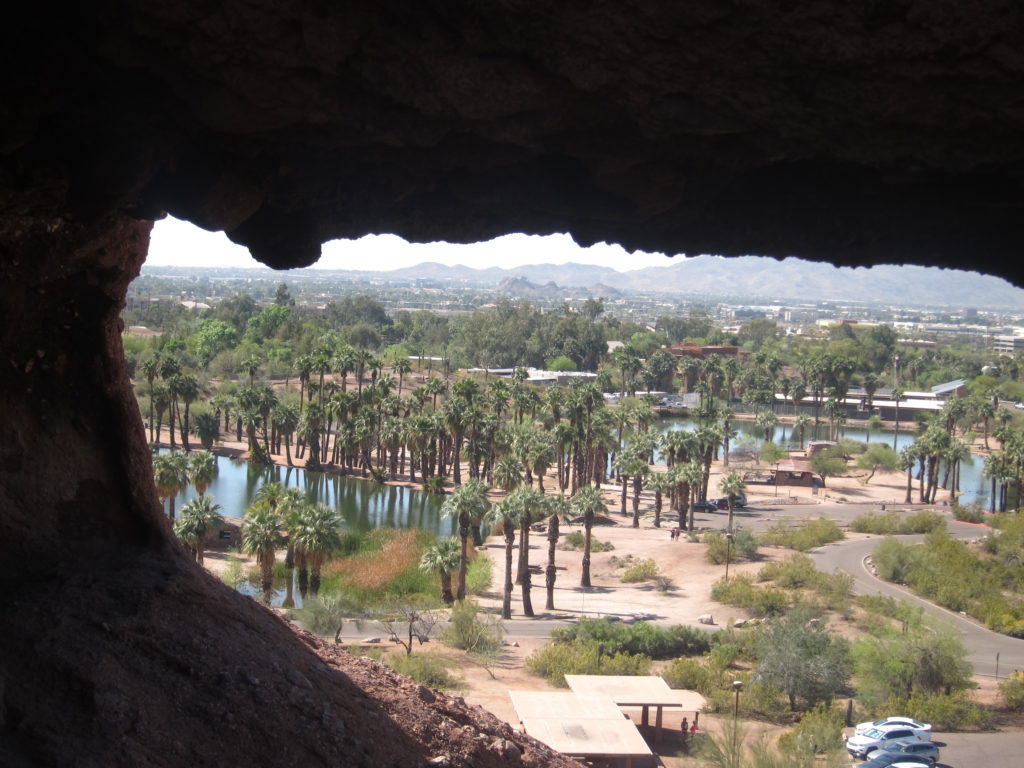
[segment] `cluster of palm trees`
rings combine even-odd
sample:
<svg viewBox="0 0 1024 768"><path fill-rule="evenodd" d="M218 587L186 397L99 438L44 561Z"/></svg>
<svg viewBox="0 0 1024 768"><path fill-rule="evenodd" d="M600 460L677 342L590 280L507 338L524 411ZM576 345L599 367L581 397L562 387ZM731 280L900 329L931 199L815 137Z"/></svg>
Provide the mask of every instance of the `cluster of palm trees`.
<svg viewBox="0 0 1024 768"><path fill-rule="evenodd" d="M217 464L216 457L208 451L187 452L173 449L165 453L153 455L152 460L154 478L158 496L162 502L168 502L168 516L175 521L175 498L190 485L194 486L199 497L204 497L205 492L217 475Z"/></svg>
<svg viewBox="0 0 1024 768"><path fill-rule="evenodd" d="M269 603L272 594L274 566L278 550L285 546L286 592L283 607L294 607L293 572L297 569L300 594L304 599L308 594L318 596L323 565L340 549L342 541L342 520L338 511L327 505L309 501L298 488L283 488L280 483L272 482L260 486L253 498L253 502L246 511L242 531L242 550L255 557L261 573L261 586L264 598Z"/></svg>

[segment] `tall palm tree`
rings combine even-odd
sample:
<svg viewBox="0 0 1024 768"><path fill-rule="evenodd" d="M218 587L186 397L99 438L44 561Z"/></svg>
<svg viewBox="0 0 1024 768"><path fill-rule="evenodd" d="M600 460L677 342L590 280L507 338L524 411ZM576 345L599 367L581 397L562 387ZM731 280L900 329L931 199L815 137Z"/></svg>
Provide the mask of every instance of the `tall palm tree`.
<svg viewBox="0 0 1024 768"><path fill-rule="evenodd" d="M298 427L300 421L301 399L300 408L296 408L292 403L280 403L274 408L273 418L279 437L284 441L287 465L290 467L294 466L291 451L291 440Z"/></svg>
<svg viewBox="0 0 1024 768"><path fill-rule="evenodd" d="M548 547L548 558L545 572L546 592L545 610L554 610L554 589L557 577L556 560L556 547L560 535L559 526L560 519L568 516L570 509L569 499L562 495L551 495L544 497L544 514L548 515L547 531Z"/></svg>
<svg viewBox="0 0 1024 768"><path fill-rule="evenodd" d="M159 353L142 361L139 368L145 378L147 383L147 387L150 397L149 418L150 442L155 442L157 438L154 435L154 399L153 395L154 381L159 375L161 362Z"/></svg>
<svg viewBox="0 0 1024 768"><path fill-rule="evenodd" d="M173 390L181 399L184 405L184 410L179 425L182 444L185 450L189 449L188 437L190 430L190 405L199 397L200 391L199 383L195 376L188 374L179 374L172 379Z"/></svg>
<svg viewBox="0 0 1024 768"><path fill-rule="evenodd" d="M731 532L733 529L733 522L735 502L737 498L744 495L746 490L746 486L739 474L735 472L731 472L723 476L720 481L719 486L720 491L728 497L728 519L727 530Z"/></svg>
<svg viewBox="0 0 1024 768"><path fill-rule="evenodd" d="M173 521L175 517L175 498L188 484L188 467L186 453L173 450L167 453L154 455L152 459L154 478L158 496L162 501L167 500L169 504L168 509L169 518Z"/></svg>
<svg viewBox="0 0 1024 768"><path fill-rule="evenodd" d="M216 457L208 451L200 451L189 454L187 460L187 474L188 480L195 488L199 496L203 497L208 487L217 476L218 472L218 466Z"/></svg>
<svg viewBox="0 0 1024 768"><path fill-rule="evenodd" d="M591 555L592 531L595 514L607 514L607 507L601 495L600 489L594 486L587 485L577 489L570 499L570 504L574 512L583 515L585 536L581 578L581 587L588 588L592 586L590 569Z"/></svg>
<svg viewBox="0 0 1024 768"><path fill-rule="evenodd" d="M269 604L273 585L273 567L276 557L276 549L281 544L280 519L273 509L263 504L255 504L247 509L243 522L242 539L242 547L243 551L256 557L261 573L261 585L265 602Z"/></svg>
<svg viewBox="0 0 1024 768"><path fill-rule="evenodd" d="M440 578L440 596L445 605L451 605L454 601L452 590L452 572L458 569L460 558L460 547L458 538L454 536L437 540L425 550L420 562L420 570L429 573L437 573Z"/></svg>
<svg viewBox="0 0 1024 768"><path fill-rule="evenodd" d="M216 528L224 520L219 513L221 506L213 502L211 497L201 496L182 506L181 515L174 527L175 533L182 542L193 551L197 562L200 566L204 566L204 559L205 539L208 533Z"/></svg>
<svg viewBox="0 0 1024 768"><path fill-rule="evenodd" d="M511 619L511 604L513 587L512 568L513 557L512 552L515 540L516 524L514 517L515 508L509 501L511 494L489 508L485 520L493 527L500 525L505 543L505 556L503 589L502 618L506 620Z"/></svg>
<svg viewBox="0 0 1024 768"><path fill-rule="evenodd" d="M395 360L393 367L394 372L398 374L398 396L401 397L402 393L403 383L405 375L411 372L412 366L408 357L403 356Z"/></svg>
<svg viewBox="0 0 1024 768"><path fill-rule="evenodd" d="M522 480L523 465L516 457L509 454L506 454L498 459L495 463L492 474L494 484L499 488L508 492L521 484Z"/></svg>
<svg viewBox="0 0 1024 768"><path fill-rule="evenodd" d="M465 582L468 565L468 544L472 520L483 518L489 506L487 498L488 486L481 480L471 478L455 489L442 505L441 514L456 518L459 526L460 550L460 558L456 598L461 601L465 599Z"/></svg>
<svg viewBox="0 0 1024 768"><path fill-rule="evenodd" d="M793 432L799 434L800 438L799 437L800 450L804 449L806 429L812 425L812 418L806 414L802 413L796 417L793 426Z"/></svg>
<svg viewBox="0 0 1024 768"><path fill-rule="evenodd" d="M651 471L648 475L645 482L646 486L654 492L654 527L661 528L661 517L664 495L670 493L672 482L668 472Z"/></svg>
<svg viewBox="0 0 1024 768"><path fill-rule="evenodd" d="M205 411L196 414L192 421L191 430L192 434L198 438L204 449L208 450L212 448L220 433L219 426L219 421L215 413Z"/></svg>
<svg viewBox="0 0 1024 768"><path fill-rule="evenodd" d="M322 565L341 547L341 533L342 521L339 511L325 504L310 504L302 506L299 512L300 521L297 527L295 538L295 546L302 551L308 563L310 571L310 592L314 597L319 593Z"/></svg>

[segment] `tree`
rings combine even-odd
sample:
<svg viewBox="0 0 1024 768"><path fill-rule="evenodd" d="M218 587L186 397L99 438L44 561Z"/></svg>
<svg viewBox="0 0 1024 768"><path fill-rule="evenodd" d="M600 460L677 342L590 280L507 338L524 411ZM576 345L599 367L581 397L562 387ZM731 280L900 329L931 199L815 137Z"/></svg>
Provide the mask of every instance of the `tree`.
<svg viewBox="0 0 1024 768"><path fill-rule="evenodd" d="M823 479L832 476L839 476L845 474L847 470L846 460L842 457L837 455L830 449L819 451L812 456L809 461L810 468Z"/></svg>
<svg viewBox="0 0 1024 768"><path fill-rule="evenodd" d="M848 644L844 639L828 631L823 622L813 619L810 610L804 607L796 607L783 616L762 627L757 635L758 663L756 673L769 683L776 685L786 693L792 711L796 711L798 698L803 700L808 707L822 701L828 701L845 686L852 672Z"/></svg>
<svg viewBox="0 0 1024 768"><path fill-rule="evenodd" d="M581 587L587 588L592 587L590 569L592 534L595 513L607 514L607 507L603 499L599 488L587 485L579 488L572 496L570 500L571 508L578 514L582 514L584 521L585 538L582 564Z"/></svg>
<svg viewBox="0 0 1024 768"><path fill-rule="evenodd" d="M458 538L454 536L438 540L425 549L420 562L420 569L428 573L432 572L438 574L440 578L440 598L446 605L450 605L454 602L451 573L458 569L460 560L460 548Z"/></svg>
<svg viewBox="0 0 1024 768"><path fill-rule="evenodd" d="M420 645L428 641L439 618L436 612L418 602L395 601L385 607L379 618L381 626L390 634L392 641L402 645L407 655L411 655L413 647L413 641L417 639ZM404 638L398 633L398 624L405 625L403 632Z"/></svg>
<svg viewBox="0 0 1024 768"><path fill-rule="evenodd" d="M319 591L322 565L341 547L341 530L342 522L339 511L325 504L308 504L302 506L298 514L299 520L295 532L295 547L302 551L309 565L310 573L310 591L315 597Z"/></svg>
<svg viewBox="0 0 1024 768"><path fill-rule="evenodd" d="M723 476L719 484L720 491L728 497L728 509L729 513L727 530L732 531L733 527L734 508L736 499L741 496L745 495L746 486L739 474L735 472L731 472Z"/></svg>
<svg viewBox="0 0 1024 768"><path fill-rule="evenodd" d="M861 469L870 470L870 474L863 480L864 485L868 484L878 469L888 472L894 472L900 469L901 465L900 455L887 444L875 443L868 446L867 450L857 458L856 466Z"/></svg>
<svg viewBox="0 0 1024 768"><path fill-rule="evenodd" d="M174 529L177 536L194 554L197 562L200 566L204 566L204 557L205 539L208 533L214 530L224 519L219 513L220 505L214 503L210 497L201 496L182 506L180 519L175 523Z"/></svg>
<svg viewBox="0 0 1024 768"><path fill-rule="evenodd" d="M199 496L203 497L208 487L217 476L218 472L217 458L208 451L200 451L188 455L187 474L188 480L194 487Z"/></svg>
<svg viewBox="0 0 1024 768"><path fill-rule="evenodd" d="M524 485L516 488L502 501L502 522L504 526L510 523L518 527L520 532L520 552L518 581L521 585L521 591L524 615L528 617L535 616L532 606L531 589L532 582L529 567L529 528L543 506L543 495L531 486ZM511 557L511 543L506 527L506 589L510 579ZM503 614L503 618L509 618Z"/></svg>
<svg viewBox="0 0 1024 768"><path fill-rule="evenodd" d="M248 507L244 517L242 535L242 550L248 554L255 556L261 572L261 584L265 603L270 603L273 584L273 567L276 556L276 550L281 541L279 516L269 507L261 503Z"/></svg>
<svg viewBox="0 0 1024 768"><path fill-rule="evenodd" d="M198 438L204 449L209 450L212 448L220 433L219 426L219 421L214 413L208 411L204 411L196 414L192 421L191 430L192 434Z"/></svg>
<svg viewBox="0 0 1024 768"><path fill-rule="evenodd" d="M162 501L168 500L168 514L171 521L175 519L175 498L188 484L188 472L187 453L172 450L169 453L154 455L152 459L154 478L158 496Z"/></svg>
<svg viewBox="0 0 1024 768"><path fill-rule="evenodd" d="M458 521L460 544L460 558L456 599L465 600L465 580L468 567L468 544L471 524L474 519L482 519L490 505L487 499L488 486L482 480L471 478L455 489L451 496L446 499L441 508L442 515L454 517Z"/></svg>

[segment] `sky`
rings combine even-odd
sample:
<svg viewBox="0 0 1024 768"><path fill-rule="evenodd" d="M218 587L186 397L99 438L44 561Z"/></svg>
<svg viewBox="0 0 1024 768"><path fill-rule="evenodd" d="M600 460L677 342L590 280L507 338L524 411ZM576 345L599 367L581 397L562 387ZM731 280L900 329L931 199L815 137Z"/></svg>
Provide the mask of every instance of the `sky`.
<svg viewBox="0 0 1024 768"><path fill-rule="evenodd" d="M601 243L589 248L581 248L567 235L534 236L511 234L487 242L465 245L445 243L411 244L396 235L370 235L357 240L334 240L323 245L321 258L312 268L387 271L411 266L424 262L436 262L451 266L461 264L477 268L498 267L510 268L530 264L559 264L570 262L610 267L621 272L652 266L669 266L679 260L639 251L629 254L621 246ZM250 256L247 249L231 242L225 234L207 232L187 222L168 217L155 223L146 265L256 268L264 266Z"/></svg>

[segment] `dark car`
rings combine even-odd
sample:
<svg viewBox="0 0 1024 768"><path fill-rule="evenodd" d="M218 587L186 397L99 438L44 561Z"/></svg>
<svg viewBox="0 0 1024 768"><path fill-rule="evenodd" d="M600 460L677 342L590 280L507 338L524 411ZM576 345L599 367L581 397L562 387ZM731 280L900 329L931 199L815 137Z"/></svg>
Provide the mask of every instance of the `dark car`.
<svg viewBox="0 0 1024 768"><path fill-rule="evenodd" d="M717 511L718 507L715 501L705 500L699 500L693 503L693 509L700 511Z"/></svg>
<svg viewBox="0 0 1024 768"><path fill-rule="evenodd" d="M901 766L920 766L923 768L929 768L935 764L932 761L924 757L916 757L905 755L882 753L874 756L867 762L861 764L858 768L888 768L894 765Z"/></svg>
<svg viewBox="0 0 1024 768"><path fill-rule="evenodd" d="M868 758L873 759L882 755L891 756L896 756L898 761L910 758L922 759L931 764L935 763L939 757L938 747L931 741L921 741L917 739L900 739L893 741L886 740L876 749L868 752Z"/></svg>
<svg viewBox="0 0 1024 768"><path fill-rule="evenodd" d="M722 510L726 510L729 508L728 497L722 497L715 500L715 503L718 509ZM737 496L733 502L734 509L743 509L746 505L746 500L745 496Z"/></svg>

